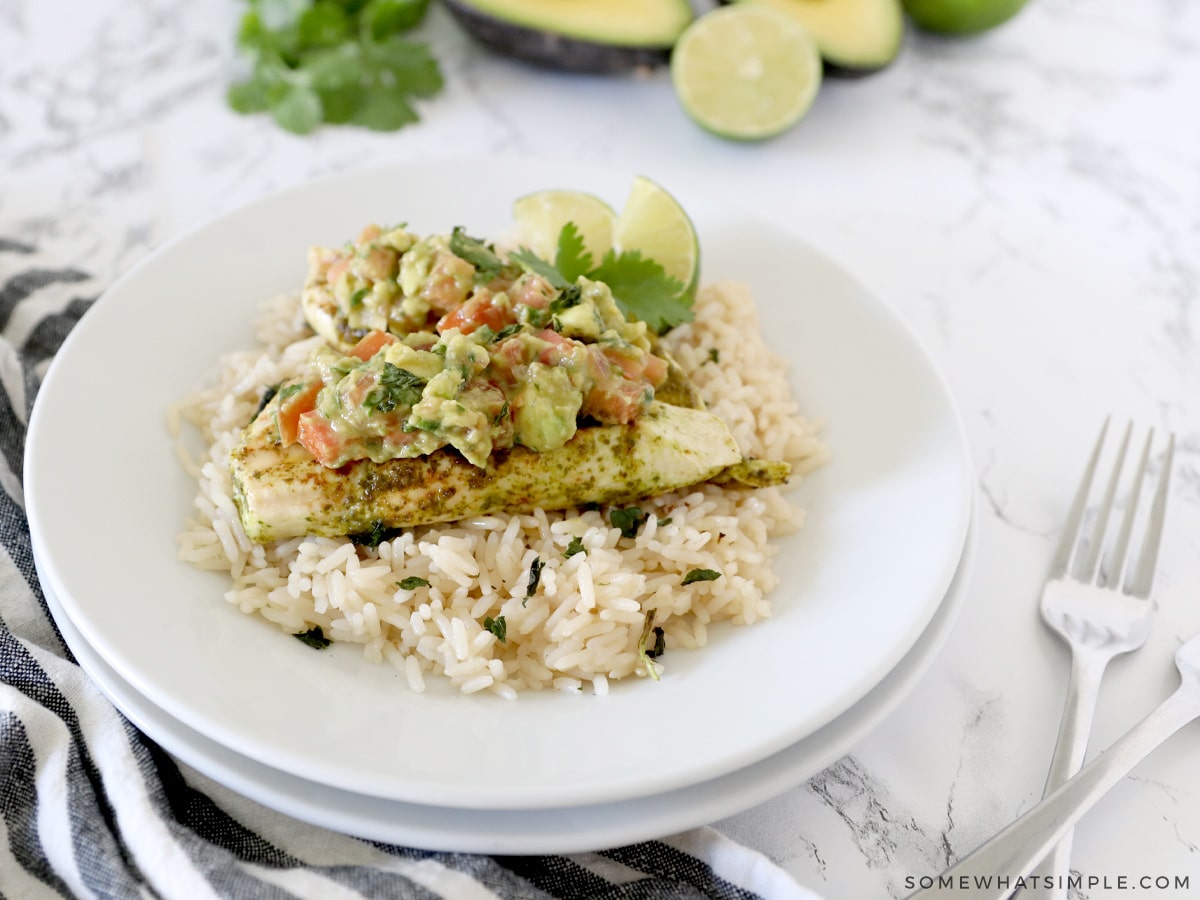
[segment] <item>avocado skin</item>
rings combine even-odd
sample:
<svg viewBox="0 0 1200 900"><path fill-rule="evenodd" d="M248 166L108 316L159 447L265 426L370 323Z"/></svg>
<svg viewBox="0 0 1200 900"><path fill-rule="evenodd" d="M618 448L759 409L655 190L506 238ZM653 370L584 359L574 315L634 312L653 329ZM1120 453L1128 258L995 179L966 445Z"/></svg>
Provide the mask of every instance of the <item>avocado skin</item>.
<svg viewBox="0 0 1200 900"><path fill-rule="evenodd" d="M587 40L507 21L478 8L466 0L445 0L445 6L462 27L478 41L506 55L543 67L588 74L618 74L665 65L669 60L672 45L654 46L625 46Z"/></svg>
<svg viewBox="0 0 1200 900"><path fill-rule="evenodd" d="M905 24L901 0L822 0L818 3L808 0L719 0L724 5L739 2L760 2L789 13L811 30L821 52L824 75L845 79L861 78L881 71L891 65L898 56L904 40ZM863 23L872 20L888 24L885 30L864 28ZM835 8L838 12L836 28L830 24L835 18L829 14Z"/></svg>

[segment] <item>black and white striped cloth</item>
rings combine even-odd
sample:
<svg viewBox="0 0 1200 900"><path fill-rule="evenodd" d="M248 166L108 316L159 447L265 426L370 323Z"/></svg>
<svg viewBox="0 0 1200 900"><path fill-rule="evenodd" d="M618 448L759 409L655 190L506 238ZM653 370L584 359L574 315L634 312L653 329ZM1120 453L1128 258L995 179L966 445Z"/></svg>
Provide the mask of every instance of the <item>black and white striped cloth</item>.
<svg viewBox="0 0 1200 900"><path fill-rule="evenodd" d="M29 245L0 237L0 543L0 898L80 897L85 898L427 898L817 898L761 855L707 829L592 854L568 856L498 857L425 851L375 843L335 833L282 816L228 790L172 758L122 717L74 660L49 613L34 568L21 485L25 431L41 377L72 327L103 288L85 273L48 260Z"/></svg>

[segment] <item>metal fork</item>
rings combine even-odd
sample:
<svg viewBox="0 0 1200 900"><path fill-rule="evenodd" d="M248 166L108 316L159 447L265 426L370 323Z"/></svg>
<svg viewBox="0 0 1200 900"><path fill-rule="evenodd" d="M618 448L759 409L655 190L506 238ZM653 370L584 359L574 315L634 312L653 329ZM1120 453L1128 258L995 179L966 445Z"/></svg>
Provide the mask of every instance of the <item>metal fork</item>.
<svg viewBox="0 0 1200 900"><path fill-rule="evenodd" d="M1063 716L1044 791L1046 797L1082 767L1103 675L1112 658L1142 647L1149 635L1153 608L1149 601L1163 528L1175 437L1169 436L1137 563L1130 571L1126 566L1129 546L1153 442L1153 428L1149 431L1127 495L1124 514L1115 538L1102 555L1130 443L1132 423L1125 430L1091 529L1086 528L1088 501L1110 424L1106 419L1085 470L1063 530L1041 600L1042 619L1070 646L1071 670ZM1037 870L1037 875L1056 876L1068 873L1072 837L1069 831ZM1062 878L1035 878L1036 887L1022 894L1030 900L1067 897Z"/></svg>
<svg viewBox="0 0 1200 900"><path fill-rule="evenodd" d="M930 879L930 886L910 895L908 900L963 900L963 884L969 885L972 900L1003 900L1022 886L1022 879L1029 879L1034 866L1073 828L1082 816L1112 788L1122 781L1143 759L1178 730L1200 716L1200 634L1182 644L1174 655L1181 682L1174 694L1084 768L1023 815L952 868Z"/></svg>

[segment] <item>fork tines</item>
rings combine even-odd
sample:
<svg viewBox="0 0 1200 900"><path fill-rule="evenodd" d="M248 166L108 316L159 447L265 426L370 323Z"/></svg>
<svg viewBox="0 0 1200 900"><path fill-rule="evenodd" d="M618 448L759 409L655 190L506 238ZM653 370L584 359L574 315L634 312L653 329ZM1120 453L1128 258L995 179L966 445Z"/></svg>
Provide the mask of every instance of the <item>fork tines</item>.
<svg viewBox="0 0 1200 900"><path fill-rule="evenodd" d="M1127 426L1116 450L1109 477L1099 501L1088 511L1093 481L1104 451L1110 421L1106 419L1084 473L1062 533L1052 568L1051 577L1070 576L1102 586L1121 587L1124 593L1147 598L1152 585L1163 528L1175 439L1173 434L1168 434L1167 445L1157 466L1157 482L1149 511L1144 514L1144 534L1138 558L1131 570L1128 566L1128 552L1145 480L1151 466L1154 430L1150 429L1122 501L1118 500L1133 429L1132 422ZM1111 513L1122 505L1124 509L1116 536L1109 536Z"/></svg>

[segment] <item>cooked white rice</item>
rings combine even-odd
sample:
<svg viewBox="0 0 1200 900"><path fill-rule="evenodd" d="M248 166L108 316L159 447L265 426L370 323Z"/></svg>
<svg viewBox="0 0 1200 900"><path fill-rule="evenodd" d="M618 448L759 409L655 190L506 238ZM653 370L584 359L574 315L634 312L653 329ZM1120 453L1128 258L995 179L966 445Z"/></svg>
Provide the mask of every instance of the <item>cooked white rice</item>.
<svg viewBox="0 0 1200 900"><path fill-rule="evenodd" d="M225 599L246 613L260 615L291 635L319 628L331 640L361 644L367 659L396 666L413 690L423 691L428 675L445 676L464 693L488 691L512 698L517 691L545 688L606 693L611 682L632 675L658 675L674 652L703 647L712 622L754 623L772 614L767 595L778 583L770 567L776 551L771 539L800 527L804 514L777 488L747 490L704 485L637 503L649 515L634 539L623 538L600 511L574 510L491 516L417 528L370 549L343 539L305 537L263 546L246 539L231 496L228 454L257 406L262 389L300 372L314 346L294 296L271 301L258 326L259 349L225 357L218 381L170 411L176 435L185 421L199 429L209 451L196 461L180 446L180 456L199 484L194 513L179 536L180 558L200 568L228 571L233 583ZM713 411L725 420L745 455L790 462L799 476L828 457L815 425L801 416L787 382L785 362L765 347L752 301L743 286L724 282L704 289L696 299L696 321L671 333L665 342ZM650 614L664 633L667 653L648 671L638 645ZM681 586L681 579L692 569L715 569L722 577ZM503 643L483 623L503 616L507 631ZM537 589L526 597L533 561L544 563ZM416 575L430 584L406 591L400 583ZM574 537L579 537L587 553L563 554Z"/></svg>

